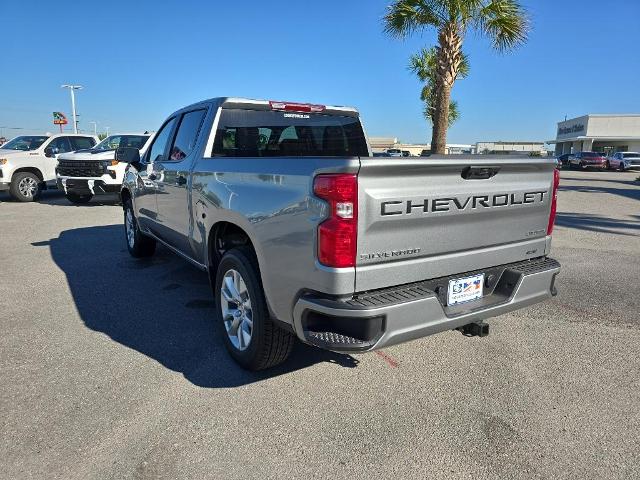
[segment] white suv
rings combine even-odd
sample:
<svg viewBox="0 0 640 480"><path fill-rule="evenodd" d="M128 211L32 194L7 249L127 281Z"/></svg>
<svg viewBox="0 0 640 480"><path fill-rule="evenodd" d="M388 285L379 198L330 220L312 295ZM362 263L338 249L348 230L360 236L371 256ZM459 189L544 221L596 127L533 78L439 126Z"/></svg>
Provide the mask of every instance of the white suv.
<svg viewBox="0 0 640 480"><path fill-rule="evenodd" d="M94 135L74 134L57 134L55 135L38 135L20 136L13 139L0 147L0 191L8 190L11 196L18 201L27 202L36 200L41 191L49 187L55 187L56 177L55 172L58 155L76 150L91 148L97 143L98 139Z"/></svg>
<svg viewBox="0 0 640 480"><path fill-rule="evenodd" d="M89 202L94 195L109 193L119 193L127 164L118 162L114 159L116 149L122 147L130 147L143 150L150 136L148 132L141 134L136 133L111 135L92 148L62 155L58 158L57 176L58 188L64 190L66 196L69 201L77 204Z"/></svg>

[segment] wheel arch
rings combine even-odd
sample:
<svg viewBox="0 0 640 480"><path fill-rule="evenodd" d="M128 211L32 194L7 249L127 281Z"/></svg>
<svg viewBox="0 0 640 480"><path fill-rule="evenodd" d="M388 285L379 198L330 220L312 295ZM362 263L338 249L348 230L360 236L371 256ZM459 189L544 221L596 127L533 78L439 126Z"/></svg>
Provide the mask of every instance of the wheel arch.
<svg viewBox="0 0 640 480"><path fill-rule="evenodd" d="M244 246L251 248L257 257L259 266L260 264L255 244L250 235L244 228L230 221L219 221L211 226L207 239L207 266L211 274L215 276L215 272L220 261L225 252L233 248Z"/></svg>
<svg viewBox="0 0 640 480"><path fill-rule="evenodd" d="M36 167L20 167L13 171L12 176L12 180L15 175L21 173L31 173L35 175L39 178L40 182L44 182L44 177L41 171Z"/></svg>

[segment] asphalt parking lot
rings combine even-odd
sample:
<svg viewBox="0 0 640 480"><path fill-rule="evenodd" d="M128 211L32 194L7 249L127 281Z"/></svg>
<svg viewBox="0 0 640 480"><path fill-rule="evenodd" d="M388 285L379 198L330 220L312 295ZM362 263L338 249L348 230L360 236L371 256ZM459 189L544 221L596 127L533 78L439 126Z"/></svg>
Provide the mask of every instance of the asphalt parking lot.
<svg viewBox="0 0 640 480"><path fill-rule="evenodd" d="M558 281L559 296L549 302L491 320L491 336L469 339L454 331L367 355L343 356L299 345L287 365L258 375L242 371L230 360L212 326L213 304L206 276L163 248L149 261L135 261L125 250L120 207L107 201L74 207L58 192L46 192L38 203L19 205L0 193L0 327L0 478L222 478L226 479L273 478L454 478L627 479L640 477L640 182L633 181L640 173L563 171L553 254L564 266Z"/></svg>

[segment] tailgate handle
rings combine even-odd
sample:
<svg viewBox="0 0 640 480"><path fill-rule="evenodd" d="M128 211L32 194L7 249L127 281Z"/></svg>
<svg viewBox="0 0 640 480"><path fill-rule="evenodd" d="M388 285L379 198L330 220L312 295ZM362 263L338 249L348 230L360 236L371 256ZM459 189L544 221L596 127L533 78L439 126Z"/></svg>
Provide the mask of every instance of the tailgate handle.
<svg viewBox="0 0 640 480"><path fill-rule="evenodd" d="M499 173L500 167L487 167L473 166L469 166L464 168L461 174L462 178L469 180L474 180L487 179L491 178Z"/></svg>

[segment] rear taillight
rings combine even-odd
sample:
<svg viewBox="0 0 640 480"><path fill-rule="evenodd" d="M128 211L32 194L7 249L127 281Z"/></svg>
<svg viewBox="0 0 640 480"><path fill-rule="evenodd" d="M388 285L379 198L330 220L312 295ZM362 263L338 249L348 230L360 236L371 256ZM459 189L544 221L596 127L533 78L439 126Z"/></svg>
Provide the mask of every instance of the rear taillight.
<svg viewBox="0 0 640 480"><path fill-rule="evenodd" d="M273 101L269 101L270 108L273 110L297 112L318 113L322 112L327 108L323 105L308 104L288 102Z"/></svg>
<svg viewBox="0 0 640 480"><path fill-rule="evenodd" d="M553 186L551 200L551 206L549 218L547 232L547 236L552 234L556 218L557 208L557 193L559 185L560 177L560 173L558 169L554 169L554 173Z"/></svg>
<svg viewBox="0 0 640 480"><path fill-rule="evenodd" d="M313 188L315 195L329 203L329 217L318 226L318 259L320 263L326 266L339 268L355 266L357 241L357 198L358 194L357 183L357 176L353 174L323 174L315 177Z"/></svg>

